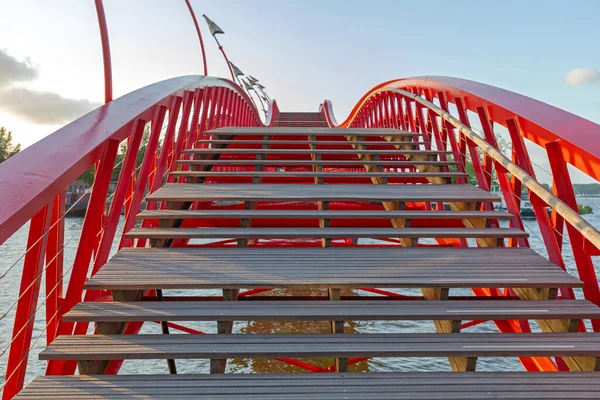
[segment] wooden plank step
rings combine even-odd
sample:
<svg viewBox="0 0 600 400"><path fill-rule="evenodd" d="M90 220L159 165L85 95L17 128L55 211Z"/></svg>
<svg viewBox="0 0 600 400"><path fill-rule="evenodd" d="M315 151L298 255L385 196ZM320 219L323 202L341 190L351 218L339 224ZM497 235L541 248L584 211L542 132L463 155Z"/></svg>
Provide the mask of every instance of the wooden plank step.
<svg viewBox="0 0 600 400"><path fill-rule="evenodd" d="M396 172L392 171L382 172L369 172L363 171L359 172L347 171L327 171L323 172L309 171L251 171L177 171L169 173L172 176L195 177L240 177L281 178L333 178L337 177L342 178L367 179L372 178L422 179L429 178L449 178L468 177L468 173L452 172Z"/></svg>
<svg viewBox="0 0 600 400"><path fill-rule="evenodd" d="M371 400L482 400L499 399L503 400L594 399L600 398L600 374L596 372L548 372L540 373L518 372L466 372L462 373L446 372L382 372L358 373L329 373L323 374L305 373L283 374L224 374L220 375L196 374L164 375L46 376L36 377L15 399L47 400L60 398L72 400L125 399L136 398L169 400L173 399L262 400L325 400L363 400L367 398Z"/></svg>
<svg viewBox="0 0 600 400"><path fill-rule="evenodd" d="M293 201L366 201L370 202L389 201L420 202L482 202L487 201L496 202L500 201L500 197L470 185L360 185L350 184L341 185L293 184L223 184L215 185L193 184L166 184L146 198L150 201L261 201L270 202Z"/></svg>
<svg viewBox="0 0 600 400"><path fill-rule="evenodd" d="M38 355L41 360L75 360L190 359L267 358L292 357L301 358L400 357L492 357L579 356L600 357L600 334L591 332L580 333L531 333L521 334L499 333L388 333L358 334L249 334L162 335L156 334L72 336L60 336Z"/></svg>
<svg viewBox="0 0 600 400"><path fill-rule="evenodd" d="M416 239L423 238L526 238L530 235L518 228L453 228L438 227L436 228L133 228L124 235L128 238L168 239L201 239L224 238L255 239L266 238L270 239L299 238L408 238Z"/></svg>
<svg viewBox="0 0 600 400"><path fill-rule="evenodd" d="M268 128L258 127L224 127L218 129L207 131L206 134L211 134L216 137L237 136L245 135L272 136L307 136L311 135L320 136L342 136L375 137L408 137L423 136L422 134L394 129L346 128L328 128L306 127L272 127Z"/></svg>
<svg viewBox="0 0 600 400"><path fill-rule="evenodd" d="M264 148L235 148L225 147L223 148L199 148L184 150L182 154L204 155L221 154L311 154L326 154L353 155L357 154L374 155L424 155L428 156L449 155L452 152L432 150L408 150L394 149L390 150L372 149L307 149L275 148L266 149Z"/></svg>
<svg viewBox="0 0 600 400"><path fill-rule="evenodd" d="M275 321L386 320L493 320L563 319L572 320L600 318L600 308L587 300L541 300L537 301L493 300L467 300L428 301L424 300L410 300L404 301L392 300L318 301L254 301L250 302L206 301L154 301L132 302L83 302L78 304L63 316L63 320L69 322L95 322L174 321Z"/></svg>
<svg viewBox="0 0 600 400"><path fill-rule="evenodd" d="M230 248L226 250L210 248L123 248L84 285L88 289L117 290L256 288L420 288L425 287L448 288L535 288L582 287L583 283L529 248L403 248L395 246L389 247L311 248L309 252L304 248Z"/></svg>
<svg viewBox="0 0 600 400"><path fill-rule="evenodd" d="M168 220L177 219L255 219L259 218L270 219L375 219L484 219L512 220L513 215L502 211L439 211L417 210L355 210L351 209L345 210L293 210L287 209L283 210L277 209L268 210L262 209L257 210L233 209L187 210L143 210L137 215L137 219L164 219Z"/></svg>
<svg viewBox="0 0 600 400"><path fill-rule="evenodd" d="M315 145L338 146L363 145L374 146L396 146L407 145L414 146L427 144L429 142L415 141L380 141L376 140L366 141L355 141L342 139L338 141L326 140L289 140L267 139L259 140L251 139L238 138L234 139L214 139L198 140L197 143L202 144L237 145L286 145Z"/></svg>
<svg viewBox="0 0 600 400"><path fill-rule="evenodd" d="M258 165L285 166L308 166L312 165L333 166L340 166L361 168L365 165L376 165L388 168L393 168L412 167L424 165L438 166L442 167L447 166L453 166L458 164L458 162L450 161L418 161L396 160L381 160L377 161L371 160L342 160L338 159L320 160L312 160L308 158L303 160L273 159L259 160L251 159L229 158L220 158L213 160L189 160L185 159L177 160L177 164L202 165L245 165L249 166Z"/></svg>

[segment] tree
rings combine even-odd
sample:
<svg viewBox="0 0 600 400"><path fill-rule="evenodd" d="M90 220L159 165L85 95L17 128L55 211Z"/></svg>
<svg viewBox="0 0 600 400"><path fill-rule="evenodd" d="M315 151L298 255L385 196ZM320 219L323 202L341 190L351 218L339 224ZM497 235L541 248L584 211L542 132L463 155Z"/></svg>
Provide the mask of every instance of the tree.
<svg viewBox="0 0 600 400"><path fill-rule="evenodd" d="M20 144L13 145L12 140L12 132L8 131L3 127L0 127L0 163L5 161L12 156L20 152L21 148Z"/></svg>
<svg viewBox="0 0 600 400"><path fill-rule="evenodd" d="M118 180L124 158L127 151L127 142L122 142L115 160L115 165L112 172L111 180L115 181ZM145 155L149 140L150 134L150 130L147 125L144 130L139 149L136 158L136 170L139 174L138 168L142 163ZM82 180L91 185L94 179L94 168L93 166L83 174L79 179ZM160 153L161 146L160 141L157 147Z"/></svg>
<svg viewBox="0 0 600 400"><path fill-rule="evenodd" d="M470 151L467 150L463 157L466 156L465 163L465 171L468 175L468 183L474 185L478 185L478 183L473 163L471 157ZM505 155L510 154L511 148L511 143L506 141L502 136L496 134L496 138L498 145L499 151ZM492 187L497 186L499 184L495 168L492 169L491 183ZM459 170L454 166L450 167L450 172L456 172ZM447 161L454 161L454 156L447 156ZM480 157L480 163L484 163L482 157ZM479 152L479 154L483 154L483 152Z"/></svg>

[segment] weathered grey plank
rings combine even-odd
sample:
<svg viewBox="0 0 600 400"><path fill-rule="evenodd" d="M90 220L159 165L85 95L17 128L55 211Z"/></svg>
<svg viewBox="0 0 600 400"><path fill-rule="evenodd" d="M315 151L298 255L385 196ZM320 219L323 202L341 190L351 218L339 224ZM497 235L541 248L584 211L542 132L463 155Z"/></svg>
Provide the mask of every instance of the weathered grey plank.
<svg viewBox="0 0 600 400"><path fill-rule="evenodd" d="M274 184L270 185L252 184L223 184L215 185L193 184L166 184L146 198L151 201L214 201L219 200L236 201L375 201L436 202L446 201L450 202L467 201L471 202L488 201L496 202L501 200L498 196L470 185L324 185Z"/></svg>
<svg viewBox="0 0 600 400"><path fill-rule="evenodd" d="M306 321L351 320L498 320L525 319L588 319L600 317L600 307L585 300L540 301L488 300L474 300L470 301L458 300L435 301L417 300L404 301L392 300L359 300L348 302L316 301L263 301L241 302L206 301L154 301L132 302L81 302L63 316L63 321L76 322L123 322L164 320L171 321Z"/></svg>
<svg viewBox="0 0 600 400"><path fill-rule="evenodd" d="M229 238L257 239L262 238L388 238L525 238L529 236L526 232L516 228L134 228L125 234L125 237L132 238L167 239L196 239Z"/></svg>
<svg viewBox="0 0 600 400"><path fill-rule="evenodd" d="M169 289L236 288L268 288L281 287L296 288L317 287L324 288L397 287L497 287L581 287L583 283L528 248L403 248L394 246L390 248L315 248L308 249L280 248L238 248L220 249L198 248L146 249L122 249L95 275L86 284L87 289Z"/></svg>
<svg viewBox="0 0 600 400"><path fill-rule="evenodd" d="M395 160L383 159L378 161L372 160L332 159L313 160L308 157L305 159L299 159L295 160L285 159L269 159L263 160L235 158L222 158L211 160L201 160L185 159L177 160L177 164L204 165L246 165L250 166L255 165L290 166L325 165L332 166L361 167L365 165L379 165L383 167L413 167L417 165L450 166L459 164L457 162L451 161L423 161Z"/></svg>
<svg viewBox="0 0 600 400"><path fill-rule="evenodd" d="M465 177L469 174L457 172L396 172L392 171L376 172L330 171L323 172L305 171L254 171L176 171L169 174L172 176L195 177L252 177L293 178L307 177L310 178L316 178L320 177L325 178L354 178L358 179L379 178L384 178L411 179L419 178L423 179L428 178L450 178Z"/></svg>
<svg viewBox="0 0 600 400"><path fill-rule="evenodd" d="M240 127L224 127L206 132L217 137L242 135L277 136L307 136L311 135L320 136L335 136L380 137L406 137L423 136L422 134L394 129L379 129L347 128L328 128L306 127L274 127L264 128L260 127L256 128Z"/></svg>
<svg viewBox="0 0 600 400"><path fill-rule="evenodd" d="M487 219L511 220L513 215L502 211L451 211L403 210L286 210L234 210L230 209L192 210L168 210L144 210L137 215L138 219L180 219L241 218L248 218L253 219L257 218L274 219L290 218L313 219L321 218L332 219L389 219L393 218L406 219Z"/></svg>
<svg viewBox="0 0 600 400"><path fill-rule="evenodd" d="M213 144L226 145L235 144L236 146L245 145L263 145L263 144L272 146L307 145L318 145L335 146L346 145L344 146L355 145L384 146L415 145L423 145L429 142L417 141L384 141L372 140L356 141L346 140L342 138L336 141L328 140L290 140L268 139L258 140L238 138L239 139L214 139L198 140L197 143L202 144Z"/></svg>
<svg viewBox="0 0 600 400"><path fill-rule="evenodd" d="M127 375L105 376L50 376L38 377L26 387L16 399L123 399L132 397L154 399L231 399L235 400L266 399L330 399L339 400L343 399L404 400L431 400L450 399L454 400L525 399L591 399L600 397L599 373L574 373L558 372L536 373L518 372L462 373L435 372L427 373L414 372L388 373L318 374L243 374L209 375L188 374L182 375Z"/></svg>
<svg viewBox="0 0 600 400"><path fill-rule="evenodd" d="M283 148L253 148L249 149L245 148L233 148L226 147L222 148L197 148L185 150L181 153L186 154L202 155L221 154L308 154L358 154L381 155L429 155L433 156L440 155L448 155L452 152L429 150L411 150L393 149L389 150L381 149L305 149Z"/></svg>
<svg viewBox="0 0 600 400"><path fill-rule="evenodd" d="M556 356L600 356L600 335L593 333L554 333L502 334L482 333L438 334L404 333L400 334L370 334L352 335L330 334L287 334L219 335L215 334L199 335L124 335L60 336L40 354L40 360L103 360L136 359L197 359L305 357L487 357Z"/></svg>

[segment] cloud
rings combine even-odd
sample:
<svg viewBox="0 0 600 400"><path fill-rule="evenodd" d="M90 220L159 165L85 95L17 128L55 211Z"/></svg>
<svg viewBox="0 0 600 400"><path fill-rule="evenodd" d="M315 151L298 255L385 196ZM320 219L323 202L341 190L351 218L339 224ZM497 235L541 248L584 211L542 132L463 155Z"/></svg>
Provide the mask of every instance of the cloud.
<svg viewBox="0 0 600 400"><path fill-rule="evenodd" d="M38 70L27 57L23 62L18 60L11 56L4 50L0 49L0 109L16 116L37 124L62 124L67 123L85 114L100 105L85 99L74 99L66 98L57 93L32 90L18 86L14 84L33 80L38 77Z"/></svg>
<svg viewBox="0 0 600 400"><path fill-rule="evenodd" d="M572 86L576 86L588 84L600 84L600 72L596 69L588 69L578 68L570 71L566 74L564 79L566 84Z"/></svg>
<svg viewBox="0 0 600 400"><path fill-rule="evenodd" d="M20 82L32 80L38 76L38 72L29 59L25 59L24 61L19 61L7 53L6 50L0 49L0 87L3 87L15 82Z"/></svg>
<svg viewBox="0 0 600 400"><path fill-rule="evenodd" d="M0 108L16 116L38 124L62 124L67 123L98 107L100 104L93 103L85 99L72 99L66 98L58 94L51 92L36 91L20 87L8 87L10 88L0 89Z"/></svg>

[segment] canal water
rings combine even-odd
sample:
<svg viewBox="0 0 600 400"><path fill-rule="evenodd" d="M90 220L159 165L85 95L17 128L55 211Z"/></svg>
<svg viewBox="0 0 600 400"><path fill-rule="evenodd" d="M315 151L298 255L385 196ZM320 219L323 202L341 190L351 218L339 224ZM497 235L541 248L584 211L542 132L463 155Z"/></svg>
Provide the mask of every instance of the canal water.
<svg viewBox="0 0 600 400"><path fill-rule="evenodd" d="M0 281L0 311L3 315L10 310L0 321L0 379L4 379L8 352L4 352L10 344L14 314L13 302L17 299L22 269L22 260L18 261L25 250L28 226L24 226L0 247L0 273L5 273L14 263L15 265ZM427 359L395 358L375 358L352 366L350 370L359 371L441 371L450 370L447 360L436 358ZM276 331L282 333L305 333L327 332L329 326L327 322L319 323L287 322L279 323L267 322L239 323L234 324L234 333L263 333ZM386 321L384 322L353 322L346 325L346 331L356 333L435 332L433 322L411 321ZM31 351L26 381L44 373L45 363L38 360L38 354L45 346L45 307L42 305L35 318L33 340L39 339ZM271 371L288 372L301 370L288 364L271 360L234 360L228 364L228 372L254 372L259 373ZM65 231L65 282L69 277L69 272L78 244L83 218L67 218ZM143 360L145 361L125 361L121 373L137 374L146 373L168 373L166 361ZM478 370L520 370L520 364L516 359L502 358L483 358L478 361ZM178 373L207 373L209 368L207 360L177 360ZM525 221L532 248L545 256L545 251L537 225L537 221ZM583 216L595 226L600 228L600 198L579 198L578 202L584 205L592 206L596 213ZM209 333L216 333L216 323L186 323L185 325ZM564 258L569 270L576 276L575 266L569 244L565 244ZM489 322L468 329L468 332L495 332L495 326ZM160 333L160 325L147 322L141 333ZM332 360L308 360L322 366L329 366ZM469 290L452 290L451 295L471 295ZM192 295L216 295L217 291L195 291ZM413 295L420 295L419 289L398 291L404 294ZM46 291L42 283L40 294L40 305L44 298ZM178 291L165 291L164 295L178 295ZM482 268L494 267L491 259L489 265L482 265ZM122 229L121 224L117 233L118 237ZM582 298L581 293L577 292L578 298ZM116 245L111 251L116 252ZM184 294L191 295L189 290Z"/></svg>

